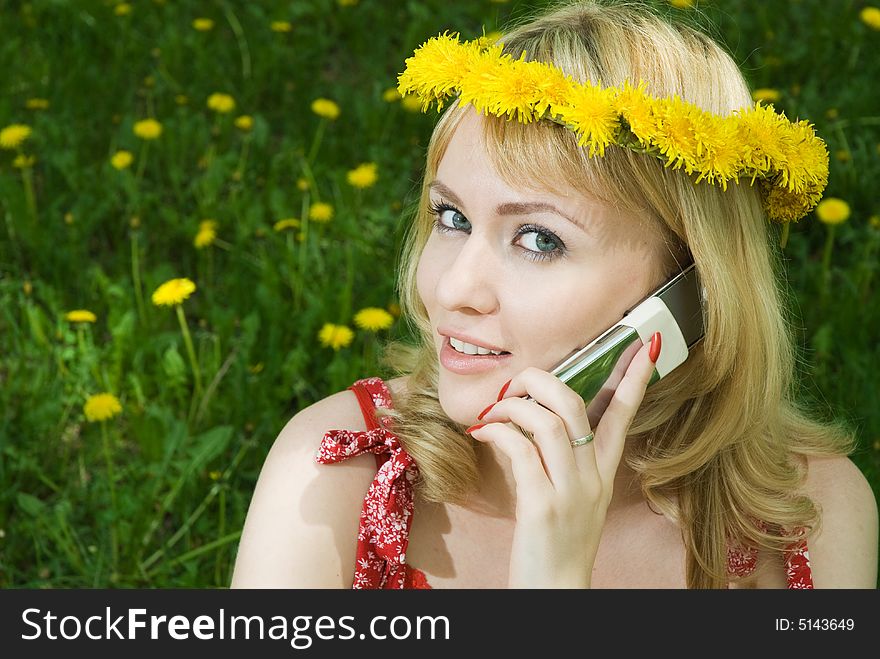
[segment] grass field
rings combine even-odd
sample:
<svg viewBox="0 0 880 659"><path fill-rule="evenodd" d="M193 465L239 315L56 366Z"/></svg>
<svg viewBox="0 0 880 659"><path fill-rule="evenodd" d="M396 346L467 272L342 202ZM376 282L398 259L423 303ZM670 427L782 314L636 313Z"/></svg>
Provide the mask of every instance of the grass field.
<svg viewBox="0 0 880 659"><path fill-rule="evenodd" d="M297 410L367 375L382 374L374 361L379 343L407 332L397 321L393 264L415 195L433 115L422 115L392 92L404 60L425 39L449 28L473 38L544 5L540 2L413 0L392 3L325 0L184 3L37 0L0 3L0 129L12 128L0 141L0 587L224 587L229 583L237 542L258 471L276 434ZM877 490L880 485L880 313L876 304L880 208L875 189L880 173L880 23L865 2L812 0L706 0L682 9L657 0L662 9L708 27L731 50L757 93L791 116L811 120L833 154L827 196L845 201L845 220L831 225L811 215L792 227L785 239L786 267L802 365L803 394L823 417L845 419L860 438L855 460ZM194 282L195 292L162 290L170 306L155 305L152 294L165 282L179 277Z"/></svg>

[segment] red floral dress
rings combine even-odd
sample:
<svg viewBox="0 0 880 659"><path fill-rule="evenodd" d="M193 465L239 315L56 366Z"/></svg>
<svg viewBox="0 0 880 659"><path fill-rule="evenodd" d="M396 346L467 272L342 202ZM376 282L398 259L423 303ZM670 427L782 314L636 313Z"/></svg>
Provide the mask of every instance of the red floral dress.
<svg viewBox="0 0 880 659"><path fill-rule="evenodd" d="M431 589L423 572L406 564L406 556L414 506L414 484L418 475L418 468L411 456L405 451L391 428L392 419L385 417L377 419L374 412L376 407L392 408L391 392L381 378L373 377L355 381L349 388L356 394L368 427L367 431L330 430L323 436L316 458L319 463L330 464L368 452L376 456L377 473L366 494L360 520L353 589ZM790 589L813 589L809 559L806 542L791 546L784 556ZM728 571L731 576L747 577L756 567L757 551L752 548L733 548L728 549Z"/></svg>

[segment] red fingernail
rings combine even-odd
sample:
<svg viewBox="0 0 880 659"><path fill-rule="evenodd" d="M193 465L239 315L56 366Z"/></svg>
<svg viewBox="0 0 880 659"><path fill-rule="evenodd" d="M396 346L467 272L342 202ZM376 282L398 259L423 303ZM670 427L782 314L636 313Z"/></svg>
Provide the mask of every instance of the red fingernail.
<svg viewBox="0 0 880 659"><path fill-rule="evenodd" d="M483 418L491 409L498 401L496 401L484 409L478 416L478 420Z"/></svg>
<svg viewBox="0 0 880 659"><path fill-rule="evenodd" d="M659 357L661 350L662 341L660 332L655 332L652 337L650 346L649 351L649 358L651 362L656 364L657 360Z"/></svg>
<svg viewBox="0 0 880 659"><path fill-rule="evenodd" d="M480 424L474 425L470 427L466 430L466 433L470 434L472 432L488 424L482 423L484 424Z"/></svg>
<svg viewBox="0 0 880 659"><path fill-rule="evenodd" d="M500 401L503 397L508 388L512 381L512 379L506 382L501 389L496 402Z"/></svg>

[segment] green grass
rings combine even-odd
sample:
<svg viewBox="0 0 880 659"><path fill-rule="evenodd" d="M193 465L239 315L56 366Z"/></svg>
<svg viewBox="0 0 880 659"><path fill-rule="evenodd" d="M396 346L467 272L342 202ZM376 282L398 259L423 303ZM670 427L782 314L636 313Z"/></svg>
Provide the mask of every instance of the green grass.
<svg viewBox="0 0 880 659"><path fill-rule="evenodd" d="M451 28L471 38L545 3L412 1L340 7L335 0L203 4L198 15L186 3L138 1L128 15L117 16L112 2L38 1L0 4L0 128L19 122L33 129L21 152L37 157L32 168L13 167L14 150L0 154L0 587L222 587L228 585L240 530L261 463L278 431L297 410L378 370L375 359L379 342L406 334L400 323L376 334L353 327L353 315L364 307L394 307L394 263L414 196L433 119L382 99L408 56L423 39ZM841 197L853 208L849 221L836 227L829 252L826 226L809 217L792 228L784 250L802 363L804 392L821 415L847 419L862 447L854 458L877 490L880 479L880 353L875 295L880 229L872 182L880 176L877 49L880 35L859 21L860 2L716 0L685 11L726 43L754 86L780 90L779 109L814 122L833 154L828 196ZM182 306L200 376L199 391L177 313L149 301L158 284L175 277L190 277L199 288ZM105 390L118 396L124 411L103 424L86 422L82 407L89 395ZM353 343L337 351L320 345L317 335L326 322L355 328ZM345 173L364 161L378 163L379 183L362 191L347 185ZM149 116L162 123L162 137L147 143L133 135L132 124ZM218 241L202 251L192 246L200 221L216 220ZM322 120L309 109L318 96L335 100L342 110L337 121ZM333 204L335 217L328 223L306 222L307 210L316 200ZM215 91L232 95L237 108L227 115L210 111L205 102ZM72 324L63 317L71 309L88 309L98 316L95 324ZM118 172L109 162L118 149L133 153L133 166ZM274 232L274 223L287 217L303 220L302 231ZM215 21L212 31L196 31L191 22L202 15ZM240 114L254 117L250 132L233 125ZM271 31L274 20L290 21L291 32ZM26 107L34 97L49 101L44 110Z"/></svg>

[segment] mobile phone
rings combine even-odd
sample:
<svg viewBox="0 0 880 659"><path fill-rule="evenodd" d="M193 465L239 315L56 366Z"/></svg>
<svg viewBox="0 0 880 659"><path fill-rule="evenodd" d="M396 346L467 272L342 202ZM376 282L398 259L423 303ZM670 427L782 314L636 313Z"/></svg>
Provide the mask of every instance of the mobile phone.
<svg viewBox="0 0 880 659"><path fill-rule="evenodd" d="M653 292L631 309L624 313L623 318L596 338L561 361L551 372L581 395L586 404L591 427L595 428L611 400L631 361L640 348L658 330L662 336L662 348L649 385L661 379L686 360L689 352L704 336L704 294L695 266L691 264Z"/></svg>

